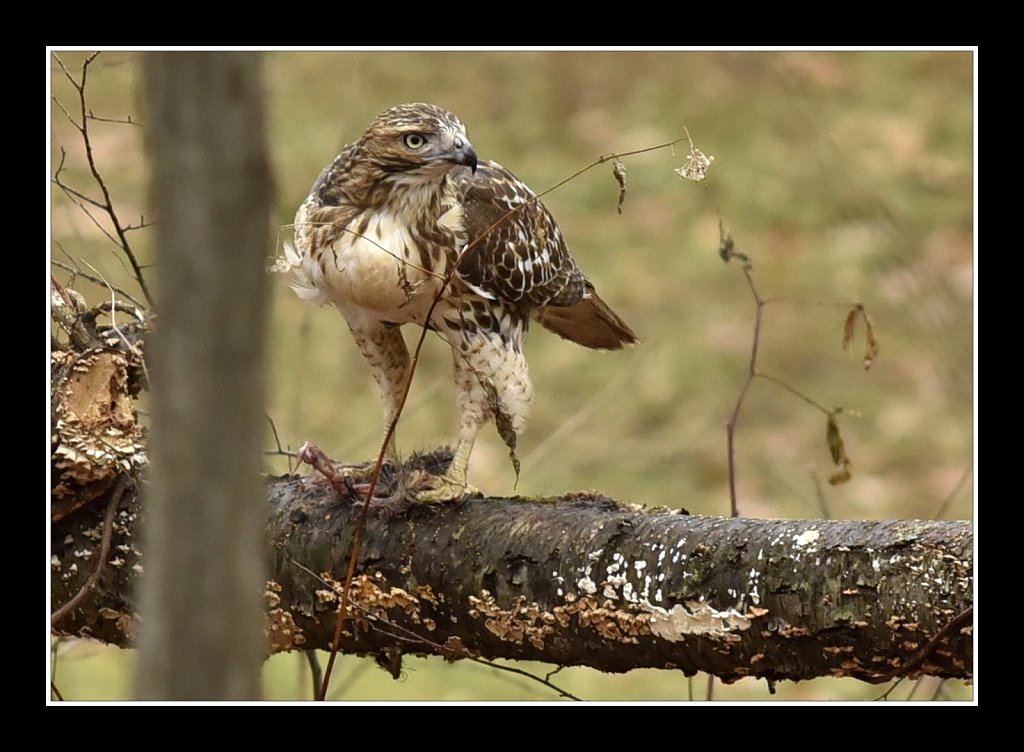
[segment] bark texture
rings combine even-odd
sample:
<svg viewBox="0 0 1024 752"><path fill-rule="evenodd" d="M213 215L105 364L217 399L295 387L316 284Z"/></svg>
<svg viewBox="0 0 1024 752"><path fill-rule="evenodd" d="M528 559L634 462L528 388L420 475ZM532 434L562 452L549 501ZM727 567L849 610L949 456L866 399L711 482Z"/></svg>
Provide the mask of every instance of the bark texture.
<svg viewBox="0 0 1024 752"><path fill-rule="evenodd" d="M613 672L650 667L709 672L728 682L747 676L795 680L830 675L880 682L902 675L970 678L972 667L972 531L966 522L763 520L699 517L625 506L586 494L553 499L483 499L443 505L405 505L398 487L419 468L440 471L450 455L440 452L413 460L406 469L388 468L384 492L394 496L371 507L351 596L353 615L341 646L344 652L371 654L397 673L403 654L438 654L452 661L471 655L589 666ZM268 537L267 630L273 650L328 648L333 633L338 599L360 504L340 496L321 476L276 478L268 482ZM95 598L60 626L65 633L86 633L122 645L130 644L133 615L128 593L134 559L110 570ZM105 508L94 503L86 529L65 520L55 525L55 608L72 595L91 567L64 577L79 548L92 548ZM138 511L132 493L120 502L115 548L131 530Z"/></svg>

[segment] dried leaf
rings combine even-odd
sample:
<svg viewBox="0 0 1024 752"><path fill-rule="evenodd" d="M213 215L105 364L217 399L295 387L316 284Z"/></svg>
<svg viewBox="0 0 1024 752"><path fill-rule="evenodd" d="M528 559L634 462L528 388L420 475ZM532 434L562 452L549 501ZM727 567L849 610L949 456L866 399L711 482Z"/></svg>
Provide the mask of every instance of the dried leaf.
<svg viewBox="0 0 1024 752"><path fill-rule="evenodd" d="M719 219L720 241L719 253L723 261L727 262L734 256L735 245L730 232L724 225L723 221Z"/></svg>
<svg viewBox="0 0 1024 752"><path fill-rule="evenodd" d="M719 250L720 257L727 263L734 258L739 259L747 270L753 269L749 258L746 254L736 250L735 243L729 231L724 225L723 219L719 218L720 241Z"/></svg>
<svg viewBox="0 0 1024 752"><path fill-rule="evenodd" d="M834 414L830 413L827 419L827 430L826 435L828 447L834 463L837 465L844 464L846 460L845 449Z"/></svg>
<svg viewBox="0 0 1024 752"><path fill-rule="evenodd" d="M517 436L513 426L513 419L499 398L496 390L490 382L485 380L483 384L487 392L489 403L494 414L495 424L499 434L509 450L509 457L516 475L515 485L517 485L521 469L520 462L516 454Z"/></svg>
<svg viewBox="0 0 1024 752"><path fill-rule="evenodd" d="M615 159L613 169L613 174L619 186L619 193L617 205L617 212L622 215L622 208L626 194L626 186L627 178L625 165L619 159Z"/></svg>
<svg viewBox="0 0 1024 752"><path fill-rule="evenodd" d="M845 483L851 479L851 473L848 466L844 466L841 470L829 477L829 483L834 486Z"/></svg>
<svg viewBox="0 0 1024 752"><path fill-rule="evenodd" d="M690 151L687 163L675 170L679 174L681 178L697 182L703 181L706 177L708 168L715 158L714 156L706 155L699 150L693 143L692 139L690 139ZM686 130L687 137L689 140L689 134Z"/></svg>
<svg viewBox="0 0 1024 752"><path fill-rule="evenodd" d="M867 346L866 353L864 357L864 364L865 370L869 369L878 355L879 351L879 344L875 334L873 322L865 310L864 317L866 328L866 334Z"/></svg>
<svg viewBox="0 0 1024 752"><path fill-rule="evenodd" d="M844 326L844 330L842 344L844 350L847 349L854 335L856 322L858 317L863 310L862 306L858 304L851 309L846 318Z"/></svg>

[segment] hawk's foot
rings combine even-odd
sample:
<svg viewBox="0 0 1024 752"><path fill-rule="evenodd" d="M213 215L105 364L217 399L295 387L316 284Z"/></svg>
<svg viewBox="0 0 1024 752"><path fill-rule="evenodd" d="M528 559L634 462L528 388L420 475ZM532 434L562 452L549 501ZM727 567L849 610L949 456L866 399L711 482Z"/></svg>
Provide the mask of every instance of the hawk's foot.
<svg viewBox="0 0 1024 752"><path fill-rule="evenodd" d="M410 489L410 496L416 503L437 503L459 501L474 497L482 498L484 494L478 489L464 482L446 475L442 476L427 475L421 483Z"/></svg>
<svg viewBox="0 0 1024 752"><path fill-rule="evenodd" d="M353 472L363 468L340 467L335 463L317 446L306 441L296 454L299 462L308 464L317 470L341 496L347 496L357 498L360 488L366 484L362 472ZM368 490L368 485L363 491Z"/></svg>

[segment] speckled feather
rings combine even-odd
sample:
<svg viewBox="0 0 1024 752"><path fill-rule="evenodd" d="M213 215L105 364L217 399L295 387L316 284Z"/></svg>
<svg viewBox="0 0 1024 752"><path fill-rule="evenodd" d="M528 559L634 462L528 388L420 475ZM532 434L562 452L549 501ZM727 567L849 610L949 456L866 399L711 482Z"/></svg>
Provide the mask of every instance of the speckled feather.
<svg viewBox="0 0 1024 752"><path fill-rule="evenodd" d="M322 172L295 217L295 249L287 248L278 269L289 272L297 295L316 304L332 303L343 313L380 388L387 421L394 417L408 371L409 355L396 325L422 323L441 332L453 349L461 434L445 493L465 484L465 469L476 434L483 423L494 418L514 457L515 433L522 429L532 393L522 348L531 316L559 335L590 347L613 350L637 341L632 331L599 297L570 254L553 216L524 183L496 162L478 161L459 118L432 104L394 106L377 117L360 140L344 147L338 157ZM432 313L431 307L444 276L471 242L450 285Z"/></svg>

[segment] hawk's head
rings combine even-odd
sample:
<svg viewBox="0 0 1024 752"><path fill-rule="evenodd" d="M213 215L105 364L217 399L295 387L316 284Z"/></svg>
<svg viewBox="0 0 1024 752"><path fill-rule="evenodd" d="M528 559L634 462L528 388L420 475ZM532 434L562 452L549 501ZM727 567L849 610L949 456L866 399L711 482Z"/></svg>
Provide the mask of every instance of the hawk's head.
<svg viewBox="0 0 1024 752"><path fill-rule="evenodd" d="M467 136L465 127L455 115L437 106L424 103L416 103L395 106L378 115L356 145L362 157L372 162L378 169L394 178L395 182L414 183L435 182L443 178L454 165L468 166L475 172L477 164L477 157Z"/></svg>

